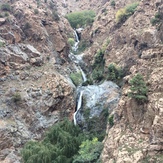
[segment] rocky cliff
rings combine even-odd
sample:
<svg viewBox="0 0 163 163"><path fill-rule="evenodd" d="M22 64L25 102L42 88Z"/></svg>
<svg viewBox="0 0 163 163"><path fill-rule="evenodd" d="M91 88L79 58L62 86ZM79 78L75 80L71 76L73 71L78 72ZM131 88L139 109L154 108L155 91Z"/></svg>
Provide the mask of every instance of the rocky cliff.
<svg viewBox="0 0 163 163"><path fill-rule="evenodd" d="M107 132L104 142L104 148L101 156L102 162L106 163L141 162L162 162L163 140L163 86L163 63L162 59L163 55L163 25L162 14L159 18L159 22L152 24L151 21L155 18L157 13L163 14L163 0L141 0L138 5L134 13L121 22L116 21L116 13L121 9L136 1L130 0L116 0L114 4L112 0L82 0L51 1L17 0L10 0L7 7L1 7L0 30L0 162L19 162L20 158L20 151L18 150L28 139L40 139L44 131L49 127L65 116L71 118L75 108L74 91L75 87L67 76L74 70L68 58L69 48L67 40L72 34L72 30L64 15L67 13L79 10L90 9L95 10L96 16L93 25L84 29L81 34L81 39L89 43L89 47L85 50L84 55L85 61L88 66L93 63L93 58L99 48L104 50L105 64L106 69L111 62L123 68L125 74L121 91L121 97L118 106L112 113L114 116L114 125L112 128L108 123ZM138 104L135 100L128 97L129 85L129 81L137 72L142 74L148 86L148 102L144 104ZM6 4L6 1L1 1L1 5Z"/></svg>
<svg viewBox="0 0 163 163"><path fill-rule="evenodd" d="M73 33L67 20L63 17L58 15L55 9L56 3L47 4L42 1L37 2L32 0L28 1L24 0L17 1L13 0L11 1L1 1L0 35L0 158L1 162L19 162L19 157L20 151L16 151L20 147L29 139L40 139L43 132L50 126L56 123L57 121L66 116L72 119L72 114L75 109L74 90L74 86L67 76L71 72L72 66L70 67L68 56L68 51L69 47L67 43L67 37L68 33Z"/></svg>

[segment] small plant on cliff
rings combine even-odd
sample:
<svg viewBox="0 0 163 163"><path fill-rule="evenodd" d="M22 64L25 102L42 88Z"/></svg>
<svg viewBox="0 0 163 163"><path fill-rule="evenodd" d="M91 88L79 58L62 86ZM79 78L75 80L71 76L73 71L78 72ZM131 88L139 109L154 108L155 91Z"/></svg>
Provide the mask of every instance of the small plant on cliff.
<svg viewBox="0 0 163 163"><path fill-rule="evenodd" d="M114 0L111 0L110 5L113 7L115 7L116 4Z"/></svg>
<svg viewBox="0 0 163 163"><path fill-rule="evenodd" d="M23 30L27 30L31 28L31 24L28 22L26 22L23 28Z"/></svg>
<svg viewBox="0 0 163 163"><path fill-rule="evenodd" d="M5 46L5 42L1 41L0 42L0 47L4 47Z"/></svg>
<svg viewBox="0 0 163 163"><path fill-rule="evenodd" d="M158 11L155 15L155 17L151 19L151 23L153 26L160 23L161 21L161 15Z"/></svg>
<svg viewBox="0 0 163 163"><path fill-rule="evenodd" d="M105 63L104 54L103 50L99 49L101 50L98 50L95 56L93 66L92 64L93 73L92 71L92 76L93 80L97 81L101 81L104 77L103 75L104 71L104 67Z"/></svg>
<svg viewBox="0 0 163 163"><path fill-rule="evenodd" d="M122 69L116 66L115 64L111 63L110 65L109 63L108 70L108 74L107 79L112 81L117 82L122 79L123 75Z"/></svg>
<svg viewBox="0 0 163 163"><path fill-rule="evenodd" d="M14 95L13 93L12 99L14 103L17 103L21 101L21 97L20 93L15 93Z"/></svg>
<svg viewBox="0 0 163 163"><path fill-rule="evenodd" d="M6 11L11 11L11 6L7 3L1 5L1 10Z"/></svg>
<svg viewBox="0 0 163 163"><path fill-rule="evenodd" d="M134 76L129 82L131 86L130 87L130 91L132 91L128 93L128 96L135 99L139 102L146 102L147 100L147 96L148 90L145 82L144 81L143 76L140 74L138 74Z"/></svg>
<svg viewBox="0 0 163 163"><path fill-rule="evenodd" d="M75 43L75 42L74 38L68 38L68 44L72 47Z"/></svg>
<svg viewBox="0 0 163 163"><path fill-rule="evenodd" d="M81 72L75 72L77 73L72 73L71 72L70 77L72 81L75 85L76 86L80 85L82 82L83 81Z"/></svg>
<svg viewBox="0 0 163 163"><path fill-rule="evenodd" d="M133 13L134 15L134 13L136 9L139 4L140 3L137 2L133 3L129 5L128 5L124 8L121 9L117 11L116 16L116 20L118 23L122 23L126 21L128 17L130 17Z"/></svg>
<svg viewBox="0 0 163 163"><path fill-rule="evenodd" d="M60 18L57 11L54 10L52 13L52 17L54 21L59 21L60 19Z"/></svg>
<svg viewBox="0 0 163 163"><path fill-rule="evenodd" d="M34 9L34 14L38 14L39 12L39 10L38 9Z"/></svg>
<svg viewBox="0 0 163 163"><path fill-rule="evenodd" d="M91 10L84 10L86 11L74 12L70 13L66 15L66 17L70 23L73 28L82 27L86 25L91 25L93 23L95 15L95 12Z"/></svg>

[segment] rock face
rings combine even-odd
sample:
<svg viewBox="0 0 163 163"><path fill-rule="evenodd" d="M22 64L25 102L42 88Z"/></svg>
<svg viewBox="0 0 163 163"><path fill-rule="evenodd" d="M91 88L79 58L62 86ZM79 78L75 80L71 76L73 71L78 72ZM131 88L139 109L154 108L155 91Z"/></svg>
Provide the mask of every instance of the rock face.
<svg viewBox="0 0 163 163"><path fill-rule="evenodd" d="M85 122L83 113L90 109L89 117L90 119L94 117L99 117L101 113L104 109L108 109L109 112L115 108L119 100L120 92L118 86L112 82L106 81L99 85L91 85L80 87L77 92L83 92L82 99L83 97L83 105L81 109L77 112L76 116L76 120L78 124Z"/></svg>
<svg viewBox="0 0 163 163"><path fill-rule="evenodd" d="M29 0L28 2L24 0L16 1L13 0L7 3L11 6L12 11L1 10L1 14L5 18L0 18L0 162L7 163L19 163L21 159L20 156L20 148L28 141L32 139L40 140L41 139L43 132L48 128L65 117L69 117L72 121L72 115L75 109L74 90L74 86L67 76L73 68L69 64L67 39L67 32L71 33L72 29L70 28L69 24L65 18L61 16L57 20L53 18L52 10L42 0L38 7L36 1ZM6 1L1 1L0 5L6 3ZM8 17L4 16L7 12Z"/></svg>
<svg viewBox="0 0 163 163"><path fill-rule="evenodd" d="M0 162L19 163L21 158L19 150L25 142L31 139L40 139L42 134L47 128L66 116L72 119L72 115L75 109L74 92L74 87L67 75L73 71L73 65L69 64L67 38L74 33L67 21L62 15L76 10L93 9L97 13L96 18L92 26L85 28L81 33L81 40L87 41L91 42L89 47L85 52L83 56L88 65L92 63L94 56L99 48L104 51L105 63L106 69L112 61L125 70L124 84L121 90L121 97L117 106L113 113L114 117L114 126L111 128L108 123L107 135L104 141L104 148L101 157L102 162L107 163L118 162L116 163L131 162L162 162L163 140L162 136L163 130L163 100L162 96L163 88L163 63L162 59L163 55L163 22L162 18L163 14L163 0L141 0L134 14L129 17L124 22L118 23L115 18L118 10L134 2L131 0L116 0L115 5L111 5L111 0L92 0L88 1L84 0L49 1L46 3L42 0L38 2L31 0L10 0L8 2L13 10L7 11L1 9L0 28ZM129 98L127 95L129 88L129 81L137 72L142 74L148 86L148 102L144 104L139 104L134 100ZM151 24L152 18L157 18L157 11L161 15L155 26ZM6 1L2 0L1 3L6 3ZM108 93L106 98L110 97Z"/></svg>

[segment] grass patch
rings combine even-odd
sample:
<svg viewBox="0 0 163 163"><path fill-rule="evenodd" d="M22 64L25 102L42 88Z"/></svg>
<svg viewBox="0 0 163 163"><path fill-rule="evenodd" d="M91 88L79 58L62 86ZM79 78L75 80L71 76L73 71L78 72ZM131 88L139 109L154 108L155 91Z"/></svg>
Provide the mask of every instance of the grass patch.
<svg viewBox="0 0 163 163"><path fill-rule="evenodd" d="M71 72L70 77L72 81L75 85L76 86L80 85L83 81L82 75L81 72L75 72L77 73L72 73Z"/></svg>

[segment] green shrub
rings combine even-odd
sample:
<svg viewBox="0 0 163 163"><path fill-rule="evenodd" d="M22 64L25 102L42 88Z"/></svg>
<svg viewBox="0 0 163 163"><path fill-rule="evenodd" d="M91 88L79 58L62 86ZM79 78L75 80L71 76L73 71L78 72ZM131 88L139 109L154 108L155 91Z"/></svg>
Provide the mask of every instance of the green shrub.
<svg viewBox="0 0 163 163"><path fill-rule="evenodd" d="M17 103L21 101L21 95L18 93L14 93L16 94L13 94L12 98L13 102Z"/></svg>
<svg viewBox="0 0 163 163"><path fill-rule="evenodd" d="M155 15L155 17L150 20L152 21L150 21L153 26L161 22L161 15L158 11Z"/></svg>
<svg viewBox="0 0 163 163"><path fill-rule="evenodd" d="M5 46L5 42L1 41L0 42L0 47L4 47Z"/></svg>
<svg viewBox="0 0 163 163"><path fill-rule="evenodd" d="M123 75L122 69L115 66L115 64L111 63L108 67L108 73L107 71L108 74L107 79L115 82L121 79L122 79Z"/></svg>
<svg viewBox="0 0 163 163"><path fill-rule="evenodd" d="M68 38L68 44L72 47L75 43L75 42L74 38Z"/></svg>
<svg viewBox="0 0 163 163"><path fill-rule="evenodd" d="M66 17L70 23L72 27L73 28L82 27L86 25L92 25L92 24L94 20L95 15L94 11L90 10L84 10L86 11L75 12L67 14Z"/></svg>
<svg viewBox="0 0 163 163"><path fill-rule="evenodd" d="M145 82L144 81L144 80L141 74L138 74L136 75L129 81L130 85L130 91L132 91L128 93L128 96L135 99L139 102L145 102L147 101L147 97L148 89Z"/></svg>
<svg viewBox="0 0 163 163"><path fill-rule="evenodd" d="M89 48L89 42L85 40L83 40L79 42L78 47L78 53L80 53L84 51L88 46Z"/></svg>
<svg viewBox="0 0 163 163"><path fill-rule="evenodd" d="M136 3L131 3L133 4L128 5L124 8L121 9L117 11L116 16L116 20L119 24L119 22L122 23L130 16L133 14L134 14L134 13L136 9L139 4L138 2L134 2Z"/></svg>
<svg viewBox="0 0 163 163"><path fill-rule="evenodd" d="M102 80L104 78L103 73L103 69L99 69L97 68L93 70L92 75L93 80L98 81L98 82Z"/></svg>
<svg viewBox="0 0 163 163"><path fill-rule="evenodd" d="M108 119L110 127L112 127L114 124L114 116L112 114L111 117L110 115Z"/></svg>
<svg viewBox="0 0 163 163"><path fill-rule="evenodd" d="M23 28L25 30L32 28L31 27L30 23L28 22L26 22Z"/></svg>
<svg viewBox="0 0 163 163"><path fill-rule="evenodd" d="M111 0L110 5L113 7L115 7L116 4L114 0Z"/></svg>
<svg viewBox="0 0 163 163"><path fill-rule="evenodd" d="M92 74L92 79L99 82L100 81L104 78L104 74L103 76L104 71L104 67L105 63L104 54L103 50L99 49L101 50L98 50L95 56L93 65L92 66L93 71Z"/></svg>
<svg viewBox="0 0 163 163"><path fill-rule="evenodd" d="M100 50L102 49L98 50L95 56L93 66L94 67L98 66L97 65L102 63L102 65L105 61L104 60L104 54L102 50Z"/></svg>
<svg viewBox="0 0 163 163"><path fill-rule="evenodd" d="M82 75L81 72L75 72L77 73L72 73L71 72L70 77L72 81L75 85L76 86L80 85L83 81Z"/></svg>
<svg viewBox="0 0 163 163"><path fill-rule="evenodd" d="M57 11L53 11L52 13L52 17L54 21L59 21L60 19L60 18Z"/></svg>
<svg viewBox="0 0 163 163"><path fill-rule="evenodd" d="M2 4L1 6L1 10L6 11L11 11L11 7L7 2L6 4Z"/></svg>
<svg viewBox="0 0 163 163"><path fill-rule="evenodd" d="M9 13L7 12L5 12L4 16L7 17L9 16Z"/></svg>
<svg viewBox="0 0 163 163"><path fill-rule="evenodd" d="M74 159L73 163L96 163L100 155L103 148L103 144L100 142L99 142L97 138L93 138L93 140L89 140L83 141L81 145L80 146L79 154L74 157Z"/></svg>
<svg viewBox="0 0 163 163"><path fill-rule="evenodd" d="M38 9L34 9L34 14L38 14L39 12L39 10Z"/></svg>

